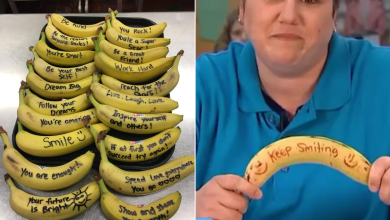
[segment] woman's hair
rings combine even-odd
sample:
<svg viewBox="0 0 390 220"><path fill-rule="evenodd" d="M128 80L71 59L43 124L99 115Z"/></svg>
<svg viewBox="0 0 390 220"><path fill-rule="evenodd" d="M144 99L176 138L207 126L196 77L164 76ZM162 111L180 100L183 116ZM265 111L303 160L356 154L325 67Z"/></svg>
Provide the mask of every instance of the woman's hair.
<svg viewBox="0 0 390 220"><path fill-rule="evenodd" d="M335 13L338 9L339 8L340 0L333 0L333 14L335 14Z"/></svg>
<svg viewBox="0 0 390 220"><path fill-rule="evenodd" d="M227 49L228 45L231 40L231 38L230 36L233 24L237 21L239 12L239 10L237 9L230 12L224 25L222 31L219 36L215 43L214 50L214 52L216 52Z"/></svg>

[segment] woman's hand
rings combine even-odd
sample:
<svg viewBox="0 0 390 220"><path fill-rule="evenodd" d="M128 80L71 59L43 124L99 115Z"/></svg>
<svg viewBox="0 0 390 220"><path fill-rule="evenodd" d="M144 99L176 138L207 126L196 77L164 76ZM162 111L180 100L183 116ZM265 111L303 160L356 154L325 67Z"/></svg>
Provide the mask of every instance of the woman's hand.
<svg viewBox="0 0 390 220"><path fill-rule="evenodd" d="M369 179L368 184L370 191L375 192L379 191L379 196L382 201L389 206L390 202L390 157L388 156L384 156L379 158L372 164L372 166L369 175Z"/></svg>
<svg viewBox="0 0 390 220"><path fill-rule="evenodd" d="M234 175L222 175L218 176L215 176L200 189L196 193L196 217L211 218L215 220L241 220L247 208L248 200L242 195L246 194L249 198L259 199L262 197L262 193L259 188L251 184L242 177Z"/></svg>

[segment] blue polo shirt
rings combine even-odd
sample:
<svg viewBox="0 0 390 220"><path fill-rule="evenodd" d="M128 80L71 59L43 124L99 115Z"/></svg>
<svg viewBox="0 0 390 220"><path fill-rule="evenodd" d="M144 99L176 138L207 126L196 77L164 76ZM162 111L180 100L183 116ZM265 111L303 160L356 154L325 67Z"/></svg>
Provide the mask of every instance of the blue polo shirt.
<svg viewBox="0 0 390 220"><path fill-rule="evenodd" d="M390 63L390 49L373 45L367 41L345 38L335 33L331 39L330 50L326 64L312 96L297 112L295 116L284 129L280 129L281 117L266 101L261 89L253 45L249 42L245 44L231 43L227 51L216 54L205 54L198 58L196 73L196 152L197 156L196 173L196 188L199 189L214 176L224 174L244 175L247 164L255 154L265 146L286 136L309 135L325 136L343 142L361 152L371 163L381 156L390 154ZM290 166L277 172L262 187L263 199L250 201L244 220L258 219L265 220L385 220L390 219L388 206L381 202L377 193L371 193L367 186L354 181L337 170L318 164L301 164Z"/></svg>

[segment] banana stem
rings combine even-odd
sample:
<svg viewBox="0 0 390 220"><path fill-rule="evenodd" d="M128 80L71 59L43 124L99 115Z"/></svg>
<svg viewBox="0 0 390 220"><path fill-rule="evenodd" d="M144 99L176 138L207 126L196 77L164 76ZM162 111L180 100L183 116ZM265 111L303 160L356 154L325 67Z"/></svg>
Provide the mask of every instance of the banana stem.
<svg viewBox="0 0 390 220"><path fill-rule="evenodd" d="M95 71L92 75L93 75L93 83L98 83L99 81L97 72L95 75Z"/></svg>
<svg viewBox="0 0 390 220"><path fill-rule="evenodd" d="M26 105L24 95L25 89L21 89L19 92L19 106L22 105Z"/></svg>
<svg viewBox="0 0 390 220"><path fill-rule="evenodd" d="M100 148L101 160L103 162L109 162L107 156L105 146L105 141L103 138L98 144Z"/></svg>
<svg viewBox="0 0 390 220"><path fill-rule="evenodd" d="M110 28L112 28L110 20L109 19L106 21L107 25L107 29Z"/></svg>
<svg viewBox="0 0 390 220"><path fill-rule="evenodd" d="M31 89L27 89L25 90L26 92L26 96L31 94L33 93L29 90Z"/></svg>
<svg viewBox="0 0 390 220"><path fill-rule="evenodd" d="M106 194L110 193L106 187L102 178L98 181L98 183L102 194Z"/></svg>
<svg viewBox="0 0 390 220"><path fill-rule="evenodd" d="M45 41L46 36L45 38L45 32L41 32L41 39L39 40Z"/></svg>
<svg viewBox="0 0 390 220"><path fill-rule="evenodd" d="M20 132L24 131L23 127L20 121L18 119L17 123L18 127L18 132Z"/></svg>
<svg viewBox="0 0 390 220"><path fill-rule="evenodd" d="M35 49L36 48L32 48L31 50L33 54L35 59L40 59L40 58Z"/></svg>
<svg viewBox="0 0 390 220"><path fill-rule="evenodd" d="M90 132L92 135L94 139L96 144L97 144L97 141L98 133L93 127L90 123L89 121L88 125L88 129L89 127Z"/></svg>
<svg viewBox="0 0 390 220"><path fill-rule="evenodd" d="M3 127L0 126L0 136L3 142L4 146L4 148L11 147L9 148L13 148L13 147L6 132L3 128Z"/></svg>
<svg viewBox="0 0 390 220"><path fill-rule="evenodd" d="M51 16L49 14L45 16L47 17L46 18L48 22L48 25L53 25L51 20Z"/></svg>
<svg viewBox="0 0 390 220"><path fill-rule="evenodd" d="M4 175L5 180L7 184L11 190L11 192L13 188L17 188L16 187L13 181L12 180L12 179L11 177L8 173Z"/></svg>
<svg viewBox="0 0 390 220"><path fill-rule="evenodd" d="M110 11L109 14L110 12L111 20L116 20L115 13L114 11Z"/></svg>
<svg viewBox="0 0 390 220"><path fill-rule="evenodd" d="M27 65L29 72L34 72L34 70L33 65L32 65L29 63L27 63Z"/></svg>
<svg viewBox="0 0 390 220"><path fill-rule="evenodd" d="M95 46L95 52L98 53L102 52L100 47L99 44L99 37L92 37L92 40Z"/></svg>
<svg viewBox="0 0 390 220"><path fill-rule="evenodd" d="M101 106L102 105L98 103L94 98L92 94L89 96L89 99L96 109L97 108Z"/></svg>
<svg viewBox="0 0 390 220"><path fill-rule="evenodd" d="M104 38L103 34L101 29L99 32L99 37L100 41L101 41L105 40L105 36Z"/></svg>
<svg viewBox="0 0 390 220"><path fill-rule="evenodd" d="M178 54L174 61L173 66L172 64L172 69L175 70L179 71L178 70L179 62L181 58L183 55L182 54Z"/></svg>

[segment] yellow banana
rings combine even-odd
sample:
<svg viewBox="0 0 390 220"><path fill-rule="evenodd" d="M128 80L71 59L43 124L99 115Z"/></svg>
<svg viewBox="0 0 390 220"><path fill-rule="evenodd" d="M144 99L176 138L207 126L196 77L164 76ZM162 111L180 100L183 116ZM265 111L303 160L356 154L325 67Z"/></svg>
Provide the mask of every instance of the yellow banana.
<svg viewBox="0 0 390 220"><path fill-rule="evenodd" d="M134 218L138 220L163 219L170 219L178 210L180 206L182 197L180 193L177 191L166 196L160 199L145 206L139 207L135 205L128 204L121 200L113 194L109 192L100 176L93 173L92 175L98 183L101 191L101 198L100 200L103 211L107 217L111 220L120 220Z"/></svg>
<svg viewBox="0 0 390 220"><path fill-rule="evenodd" d="M41 32L41 38L37 43L35 46L36 50L36 51L40 57L49 63L54 65L63 66L70 66L72 67L82 65L93 61L95 52L89 50L73 52L65 51L61 51L50 48L46 43L45 40L46 39L45 32Z"/></svg>
<svg viewBox="0 0 390 220"><path fill-rule="evenodd" d="M101 70L106 74L113 77L125 82L134 83L142 83L157 77L172 67L174 60L176 56L165 58L161 58L147 63L135 65L128 64L117 61L113 59L101 51L98 38L92 38L95 45L95 56L94 61L97 68Z"/></svg>
<svg viewBox="0 0 390 220"><path fill-rule="evenodd" d="M96 108L97 116L101 122L110 127L117 130L129 133L142 134L152 134L164 131L175 126L183 120L183 116L178 114L170 113L143 114L133 113L127 112L111 106L109 105L104 105L97 102L89 89L87 93L91 102Z"/></svg>
<svg viewBox="0 0 390 220"><path fill-rule="evenodd" d="M31 220L60 220L73 218L83 213L91 207L100 197L100 189L98 183L95 181L90 182L78 190L71 193L54 197L43 197L29 194L16 187L8 173L4 177L10 189L11 193L9 201L11 207L18 215Z"/></svg>
<svg viewBox="0 0 390 220"><path fill-rule="evenodd" d="M101 131L98 135L97 142L100 149L101 157L99 168L99 172L105 183L114 190L121 193L131 195L145 195L159 191L171 186L180 181L194 172L195 160L195 156L183 156L156 168L144 171L139 171L135 172L122 170L114 165L108 160L105 149L106 149L104 140L106 135L106 131Z"/></svg>
<svg viewBox="0 0 390 220"><path fill-rule="evenodd" d="M180 136L181 132L179 126L174 128L168 129L150 138L144 140L138 141L132 141L122 140L109 135L107 135L105 139L106 153L108 154L108 158L119 161L128 162L137 162L142 161L149 160L158 156L164 153L170 149L176 143ZM90 132L93 136L96 142L97 136L100 131L95 129L94 127L89 124L88 119L83 119L83 122L86 128L88 128ZM99 150L97 143L95 143Z"/></svg>
<svg viewBox="0 0 390 220"><path fill-rule="evenodd" d="M31 155L41 157L52 157L59 156L71 153L81 149L87 146L95 143L94 139L88 129L84 128L79 129L68 133L60 134L62 135L46 136L36 135L28 132L24 130L22 125L20 121L17 121L18 127L18 132L16 136L16 142L18 147L23 151ZM108 132L110 128L101 123L90 126L98 131L105 130Z"/></svg>
<svg viewBox="0 0 390 220"><path fill-rule="evenodd" d="M173 64L172 68L164 74L161 78L156 81L149 84L141 85L132 85L124 83L116 79L105 74L103 74L101 78L102 84L113 90L129 95L142 96L154 96L161 97L165 96L171 92L175 88L178 83L180 75L179 76L179 71L178 67L180 59L185 51L181 50L176 57Z"/></svg>
<svg viewBox="0 0 390 220"><path fill-rule="evenodd" d="M142 113L165 113L170 112L178 107L178 103L170 98L162 97L148 97L144 98L136 96L131 95L127 95L110 89L103 85L99 83L97 71L94 72L93 78L93 82L90 88L91 88L95 98L99 103L106 104L124 111Z"/></svg>
<svg viewBox="0 0 390 220"><path fill-rule="evenodd" d="M74 23L70 21L64 17L58 14L53 13L51 17L54 25L56 27L63 33L73 37L79 37L79 38L95 36L98 34L97 29L98 25L99 26L103 28L103 33L105 33L107 26L105 22L103 21L96 24L89 25L79 24Z"/></svg>
<svg viewBox="0 0 390 220"><path fill-rule="evenodd" d="M126 49L135 50L145 50L154 48L159 47L165 47L169 45L170 43L170 39L166 38L141 38L131 37L120 33L111 26L110 17L109 15L106 15L106 22L107 26L106 37L109 42L113 44L121 47Z"/></svg>
<svg viewBox="0 0 390 220"><path fill-rule="evenodd" d="M26 79L28 85L34 92L42 97L53 100L60 100L64 98L68 99L69 98L73 98L80 95L84 93L89 89L92 82L92 75L83 79L74 82L68 83L51 83L43 79L38 75L34 71L32 59L27 62L27 66L29 70Z"/></svg>
<svg viewBox="0 0 390 220"><path fill-rule="evenodd" d="M80 66L68 68L64 68L51 65L39 57L34 47L28 48L34 53L34 59L33 63L35 71L44 79L50 82L59 83L68 83L77 81L85 78L92 75L93 71L97 69L94 63L95 62L91 62Z"/></svg>
<svg viewBox="0 0 390 220"><path fill-rule="evenodd" d="M32 109L41 114L54 116L57 115L68 115L74 113L80 112L86 110L91 104L91 103L84 94L82 94L71 99L59 101L50 101L42 99L36 95L32 93L29 89L26 89L26 93L25 100L26 104Z"/></svg>
<svg viewBox="0 0 390 220"><path fill-rule="evenodd" d="M78 38L66 35L60 32L53 24L51 20L50 14L46 14L46 18L48 21L48 23L45 29L45 33L47 38L51 44L60 49L67 51L80 51L93 50L94 48L93 41L92 43L91 37L96 36L98 35L96 34L90 37Z"/></svg>
<svg viewBox="0 0 390 220"><path fill-rule="evenodd" d="M282 139L270 144L258 152L251 160L248 165L245 173L245 177L249 182L258 186L262 185L278 170L283 167L290 165L302 163L315 163L322 164L340 171L354 180L363 184L367 184L371 165L367 159L361 154L352 148L344 144L334 140L323 137L313 136L296 136Z"/></svg>
<svg viewBox="0 0 390 220"><path fill-rule="evenodd" d="M24 93L27 86L23 82L21 88L19 92L19 106L17 111L17 115L20 121L24 126L33 131L39 134L48 135L57 135L67 133L84 127L82 120L84 118L91 118L91 125L99 122L95 108L89 109L81 112L75 113L69 115L57 116L51 116L43 115L35 111L26 105L24 97Z"/></svg>
<svg viewBox="0 0 390 220"><path fill-rule="evenodd" d="M167 23L165 22L146 27L138 28L134 28L124 25L123 23L116 19L114 11L110 8L108 10L110 14L111 18L111 22L112 26L115 30L121 34L126 35L131 37L144 38L152 38L159 37L164 31L167 25Z"/></svg>
<svg viewBox="0 0 390 220"><path fill-rule="evenodd" d="M78 182L88 174L92 166L95 154L90 150L86 153L63 165L54 167L45 167L32 163L22 156L11 144L8 135L0 125L0 135L4 144L4 151L2 157L3 166L12 178L21 184L34 189L45 191L64 189Z"/></svg>
<svg viewBox="0 0 390 220"><path fill-rule="evenodd" d="M100 39L99 45L102 51L108 56L115 60L123 63L132 64L140 64L147 63L160 58L166 57L169 51L168 47L158 47L150 49L144 50L128 50L107 41L103 35L101 29L99 32L99 41Z"/></svg>

